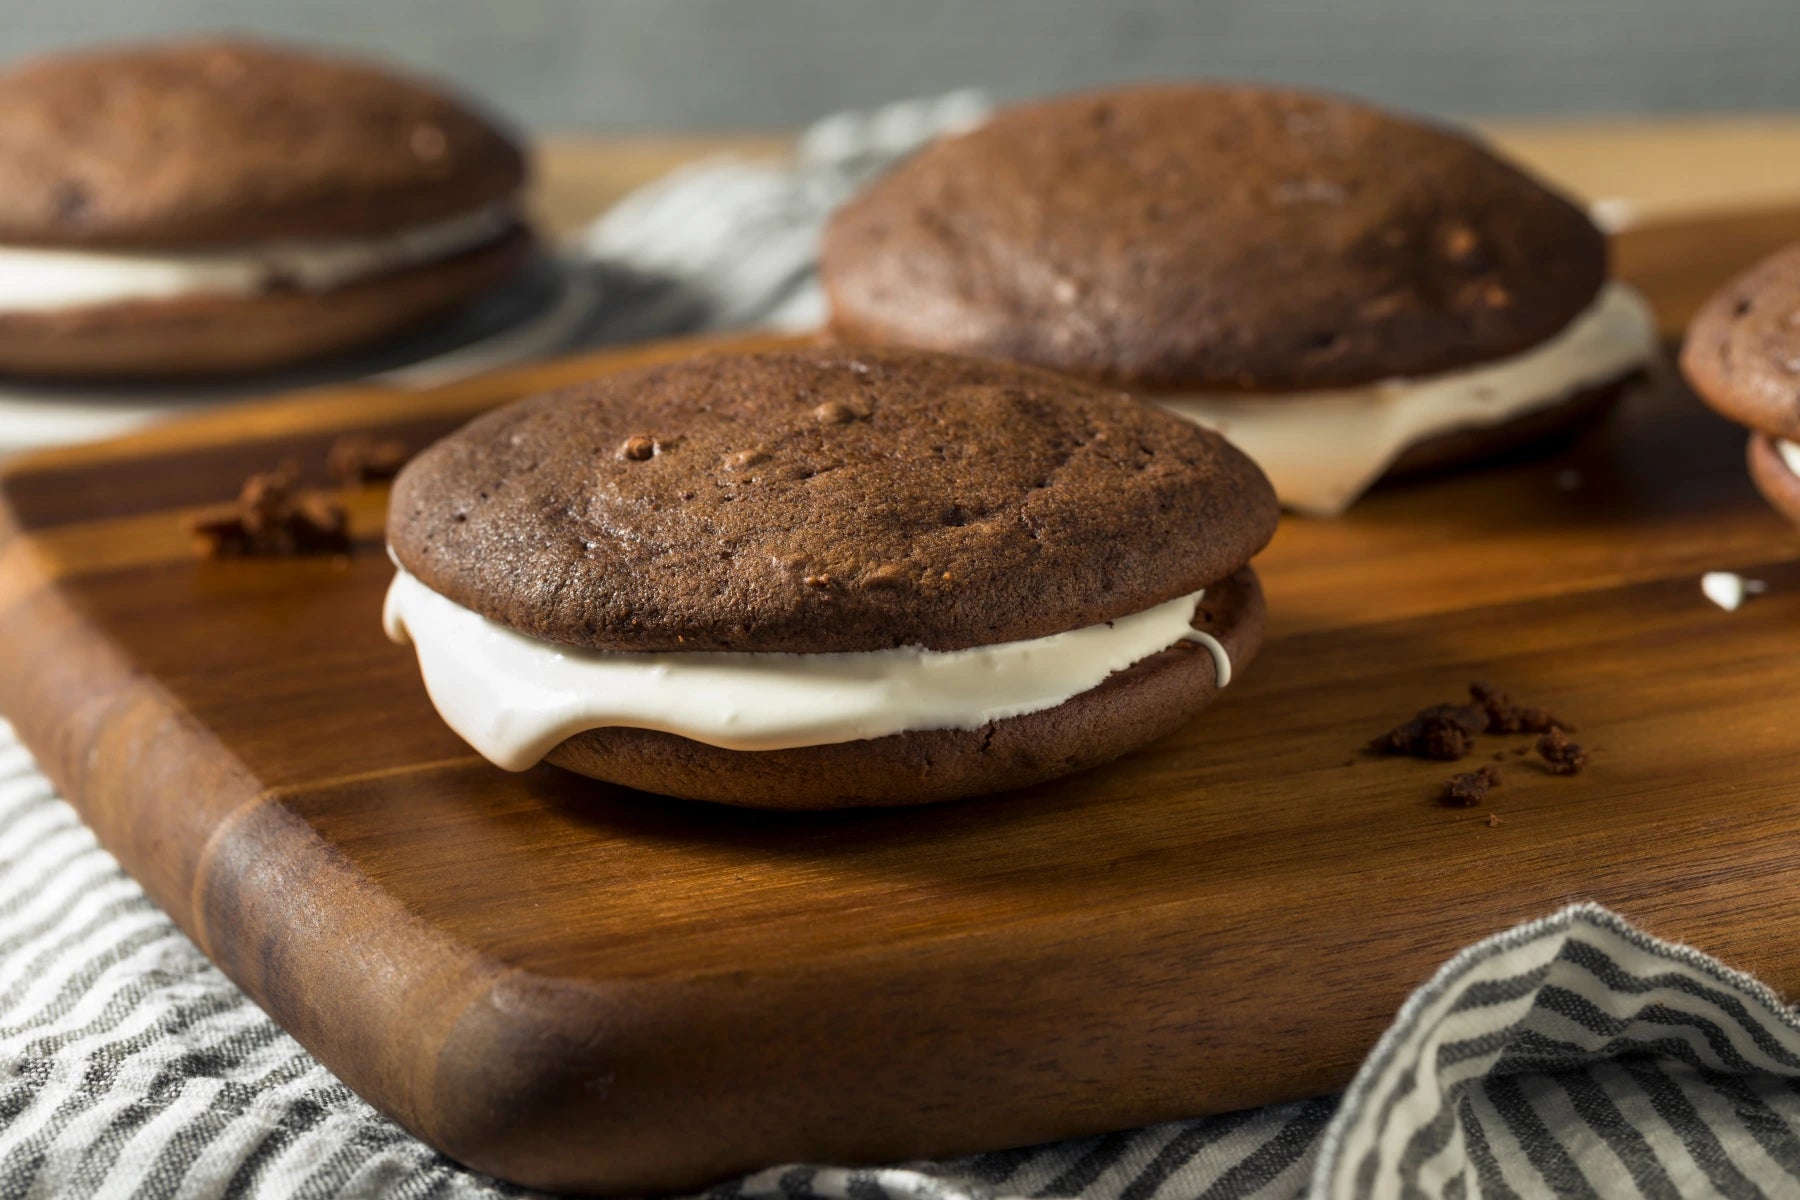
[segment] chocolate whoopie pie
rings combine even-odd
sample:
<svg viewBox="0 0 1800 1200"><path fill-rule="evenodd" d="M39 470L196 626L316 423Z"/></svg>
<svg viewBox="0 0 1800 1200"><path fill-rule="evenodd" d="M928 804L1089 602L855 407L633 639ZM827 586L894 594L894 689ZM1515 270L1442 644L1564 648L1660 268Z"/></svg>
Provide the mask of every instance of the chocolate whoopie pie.
<svg viewBox="0 0 1800 1200"><path fill-rule="evenodd" d="M1752 480L1771 505L1790 520L1800 525L1800 405L1795 404L1800 388L1800 244L1786 248L1744 272L1713 295L1690 323L1681 353L1680 368L1700 397L1714 410L1751 430L1747 457Z"/></svg>
<svg viewBox="0 0 1800 1200"><path fill-rule="evenodd" d="M1326 514L1343 510L1386 471L1443 467L1516 444L1587 411L1654 355L1654 326L1641 299L1608 279L1606 239L1580 209L1467 137L1343 99L1260 87L1178 84L1064 97L1003 111L981 128L930 144L838 211L826 234L822 269L837 337L1020 360L1131 389L1185 417L1221 430L1262 465L1289 507Z"/></svg>
<svg viewBox="0 0 1800 1200"><path fill-rule="evenodd" d="M371 66L253 43L205 40L40 59L0 73L0 373L58 377L194 376L276 367L379 340L462 303L519 269L533 244L517 210L526 167L518 147L486 119L433 87Z"/></svg>
<svg viewBox="0 0 1800 1200"><path fill-rule="evenodd" d="M1257 467L1217 435L1114 392L1021 366L900 349L817 348L748 356L703 357L523 400L479 419L415 457L394 483L387 535L400 570L388 598L389 633L414 644L432 701L454 729L496 764L521 770L543 759L591 777L671 795L756 807L807 808L930 802L1019 786L1094 766L1171 731L1198 713L1258 649L1263 600L1249 561L1273 535L1279 503Z"/></svg>

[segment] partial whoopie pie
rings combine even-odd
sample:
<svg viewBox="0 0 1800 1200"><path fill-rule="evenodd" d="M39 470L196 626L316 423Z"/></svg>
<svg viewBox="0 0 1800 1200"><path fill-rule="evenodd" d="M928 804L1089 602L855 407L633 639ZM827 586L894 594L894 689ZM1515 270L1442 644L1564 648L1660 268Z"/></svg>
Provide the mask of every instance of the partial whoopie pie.
<svg viewBox="0 0 1800 1200"><path fill-rule="evenodd" d="M1218 436L1114 392L1016 365L896 349L814 348L746 356L698 357L524 400L480 418L417 456L395 481L387 529L401 573L389 600L389 630L414 642L438 710L495 762L522 769L540 756L583 775L671 795L758 807L808 808L929 802L1019 786L1094 766L1168 733L1209 705L1221 683L1213 650L1241 669L1260 645L1264 603L1249 561L1273 535L1279 504L1258 468ZM606 698L615 717L592 727L579 715L545 743L526 732L542 697L514 704L512 686L558 654L653 685L725 666L754 681L826 669L851 672L858 685L983 653L1079 631L1087 647L1149 620L1149 643L1053 702L988 720L971 719L998 676L954 676L942 711L925 710L876 737L845 728L769 748L723 748L690 725L717 698L701 684L658 718L636 710L637 682ZM1062 677L1089 652L1054 643L1017 669ZM807 714L830 727L840 705L832 699ZM894 705L916 704L916 694L892 684ZM787 703L771 682L764 713Z"/></svg>
<svg viewBox="0 0 1800 1200"><path fill-rule="evenodd" d="M1769 503L1792 522L1800 523L1800 373L1800 244L1780 251L1731 280L1708 300L1689 326L1679 361L1684 374L1703 400L1722 415L1749 428L1748 463L1752 479Z"/></svg>
<svg viewBox="0 0 1800 1200"><path fill-rule="evenodd" d="M0 373L74 377L203 375L275 367L377 341L455 306L506 278L525 261L533 243L517 212L525 166L519 147L487 119L435 87L365 64L255 43L211 39L36 59L0 74Z"/></svg>
<svg viewBox="0 0 1800 1200"><path fill-rule="evenodd" d="M1608 283L1607 241L1581 209L1465 136L1344 99L1262 87L1174 84L1070 96L1004 110L978 129L928 145L838 211L826 236L822 271L837 337L1014 359L1129 388L1225 431L1263 465L1290 507L1339 512L1386 470L1440 468L1511 446L1592 408L1654 353L1653 327L1641 302Z"/></svg>

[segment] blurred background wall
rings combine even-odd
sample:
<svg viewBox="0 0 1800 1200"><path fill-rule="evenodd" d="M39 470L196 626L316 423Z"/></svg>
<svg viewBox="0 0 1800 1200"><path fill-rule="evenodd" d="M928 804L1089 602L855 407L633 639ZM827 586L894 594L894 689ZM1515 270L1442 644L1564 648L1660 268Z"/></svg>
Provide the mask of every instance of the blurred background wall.
<svg viewBox="0 0 1800 1200"><path fill-rule="evenodd" d="M1795 109L1800 101L1800 0L1245 0L1233 4L1165 0L0 0L0 57L93 41L225 28L353 46L450 77L535 127L610 131L775 128L797 125L827 111L975 84L1007 97L1141 77L1207 75L1284 80L1345 90L1414 109L1469 116Z"/></svg>

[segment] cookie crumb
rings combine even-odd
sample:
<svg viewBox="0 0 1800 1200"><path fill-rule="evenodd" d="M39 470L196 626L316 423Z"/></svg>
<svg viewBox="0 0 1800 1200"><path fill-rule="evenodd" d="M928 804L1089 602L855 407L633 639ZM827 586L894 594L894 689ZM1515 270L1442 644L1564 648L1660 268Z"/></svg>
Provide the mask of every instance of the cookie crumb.
<svg viewBox="0 0 1800 1200"><path fill-rule="evenodd" d="M1487 715L1478 706L1438 704L1421 710L1412 718L1371 741L1367 748L1377 754L1400 755L1436 761L1455 761L1468 755L1474 749L1474 739L1487 725Z"/></svg>
<svg viewBox="0 0 1800 1200"><path fill-rule="evenodd" d="M1488 764L1474 771L1454 775L1447 783L1439 803L1453 807L1473 807L1485 801L1493 788L1499 785L1500 777L1498 769Z"/></svg>
<svg viewBox="0 0 1800 1200"><path fill-rule="evenodd" d="M338 438L327 451L327 475L335 482L348 486L392 479L404 465L410 456L406 443L397 439L380 439L364 434L351 434Z"/></svg>
<svg viewBox="0 0 1800 1200"><path fill-rule="evenodd" d="M1490 828L1497 828L1503 823L1501 817L1496 813L1491 812L1487 814L1486 823Z"/></svg>
<svg viewBox="0 0 1800 1200"><path fill-rule="evenodd" d="M1536 751L1547 763L1551 773L1559 775L1574 775L1579 773L1587 763L1589 757L1579 744L1569 741L1561 729L1552 729L1541 736L1536 743Z"/></svg>
<svg viewBox="0 0 1800 1200"><path fill-rule="evenodd" d="M1554 729L1573 731L1575 726L1543 708L1515 704L1506 693L1485 682L1474 681L1469 684L1469 692L1474 704L1481 708L1486 717L1486 732L1495 734L1542 733Z"/></svg>
<svg viewBox="0 0 1800 1200"><path fill-rule="evenodd" d="M299 488L297 467L287 464L275 471L257 473L246 480L235 503L215 505L191 517L187 524L203 552L212 557L263 557L323 554L346 557L352 550L347 515L341 504L324 491Z"/></svg>

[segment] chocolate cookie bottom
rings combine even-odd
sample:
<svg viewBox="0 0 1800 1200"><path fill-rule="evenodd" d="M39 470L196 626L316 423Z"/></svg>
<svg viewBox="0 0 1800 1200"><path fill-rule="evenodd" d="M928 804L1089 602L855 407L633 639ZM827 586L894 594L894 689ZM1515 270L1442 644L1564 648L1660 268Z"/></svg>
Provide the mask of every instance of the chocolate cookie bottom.
<svg viewBox="0 0 1800 1200"><path fill-rule="evenodd" d="M1633 371L1619 378L1576 393L1549 406L1528 411L1497 425L1447 430L1410 445L1392 464L1383 478L1419 476L1451 470L1506 455L1540 443L1550 443L1574 435L1603 417L1624 394L1632 383L1644 377L1643 371Z"/></svg>
<svg viewBox="0 0 1800 1200"><path fill-rule="evenodd" d="M760 752L726 750L660 731L625 728L595 729L568 739L549 754L548 761L582 775L651 792L740 806L775 809L813 809L930 803L1024 786L1097 766L1175 730L1210 704L1218 691L1213 658L1204 646L1184 642L1152 655L1053 708L992 722L975 730L916 730L869 740ZM1261 644L1265 604L1256 574L1247 566L1208 590L1193 625L1220 640L1236 670L1247 666Z"/></svg>
<svg viewBox="0 0 1800 1200"><path fill-rule="evenodd" d="M203 377L271 369L356 348L419 325L498 284L524 264L535 244L529 231L520 226L498 240L447 259L373 277L330 291L274 290L248 297L212 296L83 307L64 311L0 313L0 374L78 379Z"/></svg>

